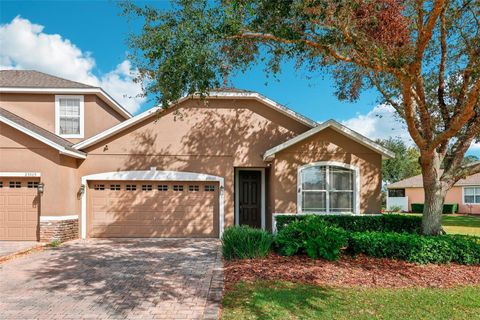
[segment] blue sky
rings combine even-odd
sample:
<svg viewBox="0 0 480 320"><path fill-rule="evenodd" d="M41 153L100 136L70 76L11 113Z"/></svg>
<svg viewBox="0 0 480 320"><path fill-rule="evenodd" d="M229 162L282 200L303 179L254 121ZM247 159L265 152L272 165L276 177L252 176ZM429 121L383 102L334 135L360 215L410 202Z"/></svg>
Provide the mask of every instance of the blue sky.
<svg viewBox="0 0 480 320"><path fill-rule="evenodd" d="M131 73L135 69L125 60L128 52L127 39L128 33L140 31L141 21L130 21L125 17L120 15L120 10L113 1L9 1L1 0L0 5L0 24L2 25L3 39L9 41L10 45L0 48L0 67L35 69L82 82L86 82L101 86L136 114L153 106L153 101L146 101L142 99L128 99L139 90L138 86L131 83ZM230 79L235 87L257 91L317 121L322 121L333 118L374 139L397 136L408 139L408 134L402 124L395 120L391 109L377 105L375 92L365 92L357 103L341 102L334 96L333 81L329 75L307 79L308 74L294 69L291 64L286 64L278 79L267 78L261 66L257 66L245 74L240 74ZM169 6L168 1L150 1L145 3L164 8Z"/></svg>

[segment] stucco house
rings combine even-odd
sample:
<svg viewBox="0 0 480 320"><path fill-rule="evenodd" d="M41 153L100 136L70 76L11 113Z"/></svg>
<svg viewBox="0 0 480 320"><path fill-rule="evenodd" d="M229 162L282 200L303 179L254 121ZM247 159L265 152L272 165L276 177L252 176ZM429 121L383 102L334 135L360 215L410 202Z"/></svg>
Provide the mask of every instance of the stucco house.
<svg viewBox="0 0 480 320"><path fill-rule="evenodd" d="M102 89L33 71L0 71L0 240L41 240L99 237L219 237L227 226L245 224L270 230L274 213L302 213L306 212L360 214L378 213L381 208L381 159L394 157L390 151L333 120L319 124L255 92L233 89L218 89L203 100L196 96L184 97L165 110L157 106L134 117Z"/></svg>
<svg viewBox="0 0 480 320"><path fill-rule="evenodd" d="M445 204L458 204L458 213L467 214L480 214L480 173L477 173L460 180L448 191L445 200ZM412 204L418 203L423 204L424 202L424 193L422 175L417 175L394 183L387 186L388 191L387 204L387 209L396 206L400 207L403 211L412 211Z"/></svg>

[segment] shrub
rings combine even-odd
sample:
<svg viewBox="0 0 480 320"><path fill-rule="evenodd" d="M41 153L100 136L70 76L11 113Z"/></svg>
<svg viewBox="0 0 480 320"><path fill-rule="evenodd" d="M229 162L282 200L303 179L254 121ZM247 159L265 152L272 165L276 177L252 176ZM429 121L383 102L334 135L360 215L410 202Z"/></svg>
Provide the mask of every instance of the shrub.
<svg viewBox="0 0 480 320"><path fill-rule="evenodd" d="M277 234L276 241L278 248L279 254L290 256L295 254L304 252L310 257L314 259L323 258L329 260L337 260L340 255L340 249L347 244L347 235L346 231L340 228L330 225L314 216L309 216L307 218L292 222L285 227Z"/></svg>
<svg viewBox="0 0 480 320"><path fill-rule="evenodd" d="M443 211L441 211L445 214L453 214L458 212L458 204L454 203L456 204L444 204L443 207ZM422 213L424 209L424 204L422 203L412 203L411 207L412 211L413 212L418 213Z"/></svg>
<svg viewBox="0 0 480 320"><path fill-rule="evenodd" d="M270 251L274 240L273 235L265 231L245 226L234 226L226 229L223 234L221 240L223 257L228 260L234 259L236 258L241 259L266 257Z"/></svg>
<svg viewBox="0 0 480 320"><path fill-rule="evenodd" d="M276 216L277 230L279 232L287 225L294 221L300 221L306 219L310 216L313 216L320 220L324 221L328 224L340 227L347 231L357 232L370 231L399 232L420 233L421 229L421 222L422 218L418 216L411 216L395 214L371 215L354 216L352 215L315 215L280 215Z"/></svg>
<svg viewBox="0 0 480 320"><path fill-rule="evenodd" d="M356 232L349 235L348 251L355 255L361 253L374 257L399 259L422 264L431 263L445 263L454 262L462 264L480 264L480 239L472 236L451 235L431 236L425 236L413 234L388 232Z"/></svg>

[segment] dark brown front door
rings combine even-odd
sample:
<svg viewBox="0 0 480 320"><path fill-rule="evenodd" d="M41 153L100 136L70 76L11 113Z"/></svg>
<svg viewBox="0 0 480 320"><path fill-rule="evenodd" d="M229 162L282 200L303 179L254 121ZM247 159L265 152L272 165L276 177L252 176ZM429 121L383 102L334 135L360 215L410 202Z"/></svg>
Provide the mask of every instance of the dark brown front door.
<svg viewBox="0 0 480 320"><path fill-rule="evenodd" d="M261 171L251 171L243 170L239 172L239 225L246 225L257 228L261 228Z"/></svg>

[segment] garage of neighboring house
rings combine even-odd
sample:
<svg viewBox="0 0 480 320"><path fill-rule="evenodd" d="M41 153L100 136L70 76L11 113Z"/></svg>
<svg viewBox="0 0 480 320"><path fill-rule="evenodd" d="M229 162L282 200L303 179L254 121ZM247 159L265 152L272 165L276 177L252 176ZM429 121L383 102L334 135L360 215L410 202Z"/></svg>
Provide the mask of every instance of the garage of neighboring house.
<svg viewBox="0 0 480 320"><path fill-rule="evenodd" d="M0 240L30 240L34 241L38 240L40 208L40 198L38 192L39 178L34 177L30 178L10 177L0 177Z"/></svg>
<svg viewBox="0 0 480 320"><path fill-rule="evenodd" d="M91 180L86 183L87 189L87 237L192 237L199 238L206 237L210 238L219 236L219 192L220 186L218 181L182 181L134 180Z"/></svg>

